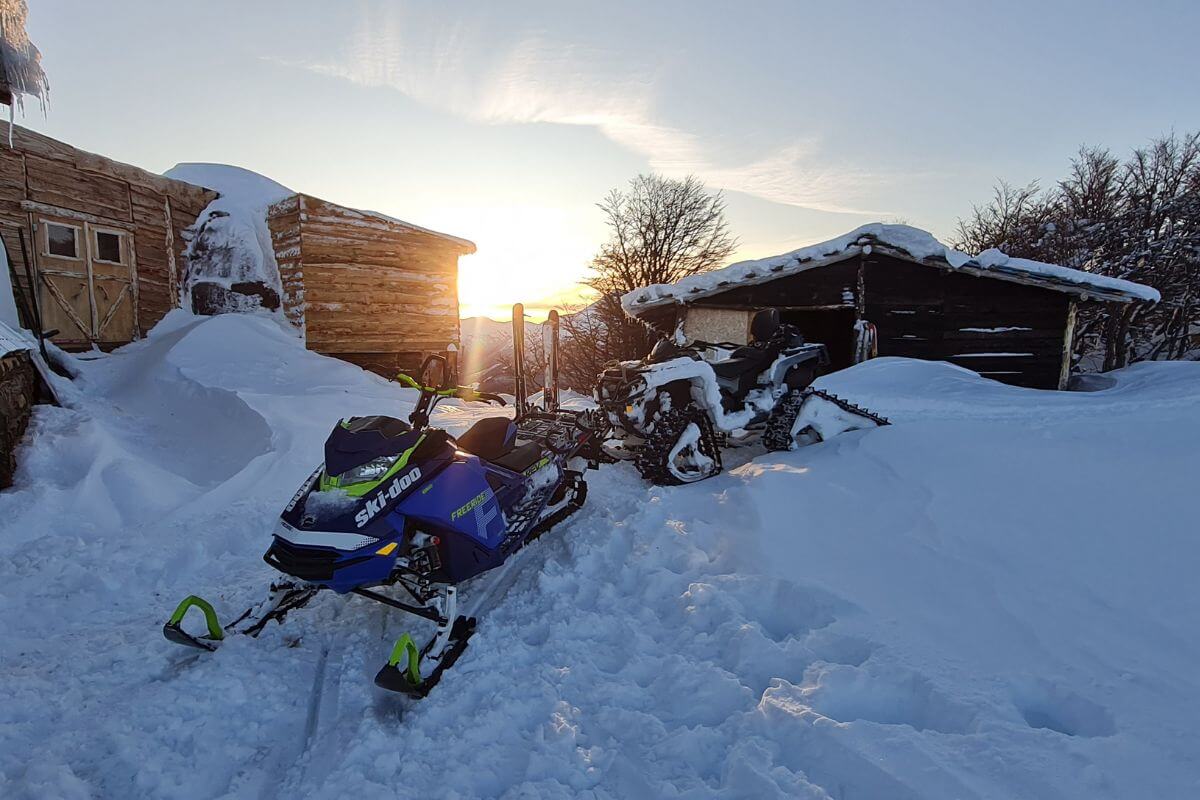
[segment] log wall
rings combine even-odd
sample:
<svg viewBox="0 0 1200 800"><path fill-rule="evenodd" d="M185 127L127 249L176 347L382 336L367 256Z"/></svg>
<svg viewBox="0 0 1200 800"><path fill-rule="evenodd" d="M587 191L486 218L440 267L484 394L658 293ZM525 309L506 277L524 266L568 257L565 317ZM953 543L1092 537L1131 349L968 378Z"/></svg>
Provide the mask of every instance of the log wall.
<svg viewBox="0 0 1200 800"><path fill-rule="evenodd" d="M135 311L133 337L141 336L178 303L177 285L182 278L183 232L217 194L207 189L170 179L84 151L16 125L11 148L7 144L8 124L0 121L0 235L18 274L18 281L28 297L27 266L22 256L18 231L24 230L27 251L35 273L38 262L34 224L40 215L63 217L116 228L132 235ZM59 342L68 347L86 347L90 344L76 339ZM43 305L54 300L44 295L40 300Z"/></svg>
<svg viewBox="0 0 1200 800"><path fill-rule="evenodd" d="M390 377L399 369L413 370L429 352L446 354L457 348L460 340L457 291L458 257L474 250L468 243L379 216L354 210L301 193L272 206L267 216L284 290L283 305L288 318L304 331L309 349L347 360Z"/></svg>
<svg viewBox="0 0 1200 800"><path fill-rule="evenodd" d="M0 357L0 490L11 485L16 466L16 451L24 434L36 396L37 380L35 368L26 351L15 351Z"/></svg>

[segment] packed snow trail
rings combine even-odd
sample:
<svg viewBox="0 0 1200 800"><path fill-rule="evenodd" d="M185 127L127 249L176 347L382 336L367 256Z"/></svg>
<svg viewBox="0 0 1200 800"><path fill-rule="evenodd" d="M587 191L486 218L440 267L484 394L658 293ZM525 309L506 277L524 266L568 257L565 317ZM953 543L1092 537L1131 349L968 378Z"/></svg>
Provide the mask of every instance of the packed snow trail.
<svg viewBox="0 0 1200 800"><path fill-rule="evenodd" d="M416 702L379 691L371 682L397 634L423 624L362 599L324 594L254 640L234 637L212 655L187 652L161 639L161 623L181 596L193 591L213 599L224 620L261 598L275 573L260 561L276 514L320 458L321 444L337 417L370 413L407 414L415 395L352 366L310 353L270 319L231 315L201 321L176 311L147 340L80 367L66 408L38 408L15 489L0 494L0 674L9 696L0 710L0 796L7 798L188 798L595 797L1064 798L1188 797L1200 793L1200 694L1194 482L1200 439L1200 364L1144 364L1104 377L1098 392L1062 393L1013 389L946 365L884 358L828 377L818 385L890 416L896 424L787 453L737 452L741 465L715 479L684 487L649 488L627 464L589 473L589 503L574 517L521 552L496 585L471 645L429 698ZM453 404L433 420L455 432L494 409Z"/></svg>

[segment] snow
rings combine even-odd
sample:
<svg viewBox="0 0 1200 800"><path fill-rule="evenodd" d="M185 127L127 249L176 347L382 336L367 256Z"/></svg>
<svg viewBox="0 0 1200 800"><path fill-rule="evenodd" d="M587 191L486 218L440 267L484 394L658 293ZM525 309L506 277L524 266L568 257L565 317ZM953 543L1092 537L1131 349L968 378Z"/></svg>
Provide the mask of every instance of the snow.
<svg viewBox="0 0 1200 800"><path fill-rule="evenodd" d="M641 310L673 302L686 302L724 291L730 286L762 283L841 261L876 248L920 262L1001 278L1050 280L1058 288L1081 296L1097 291L1148 302L1158 302L1161 298L1158 290L1128 281L1026 259L1012 258L994 248L974 257L943 244L930 233L907 225L870 223L834 239L768 258L739 262L717 270L687 277L673 284L657 284L636 289L622 296L621 303L626 312L636 316Z"/></svg>
<svg viewBox="0 0 1200 800"><path fill-rule="evenodd" d="M75 383L56 378L65 407L37 406L14 488L0 494L0 672L7 698L0 710L0 797L11 798L506 797L1111 798L1196 796L1200 787L1200 693L1194 475L1200 443L1200 363L1145 363L1108 374L1087 393L1049 392L1009 387L948 364L883 357L818 380L818 386L886 415L895 423L786 453L727 450L727 473L686 487L649 488L626 463L588 473L589 502L576 516L517 555L462 658L425 701L387 696L370 682L398 634L422 625L361 598L322 596L255 640L231 638L215 655L186 651L163 640L160 625L184 594L206 595L226 620L261 598L275 573L260 560L278 512L320 459L322 441L338 417L408 411L415 393L307 350L274 317L239 315L197 318L175 310L146 339L78 366ZM454 433L494 410L456 402L434 417Z"/></svg>
<svg viewBox="0 0 1200 800"><path fill-rule="evenodd" d="M11 272L4 243L0 240L0 322L14 328L20 327L19 324L14 292L11 280Z"/></svg>
<svg viewBox="0 0 1200 800"><path fill-rule="evenodd" d="M192 286L201 281L219 284L227 289L237 283L262 283L282 298L282 283L267 222L268 207L294 194L291 190L270 179L246 169L227 165L204 163L180 163L163 174L167 177L216 190L221 195L207 206L191 227L192 238L188 245L189 271L183 290L184 308L191 308L190 293ZM258 306L255 299L252 306L230 310L252 310Z"/></svg>

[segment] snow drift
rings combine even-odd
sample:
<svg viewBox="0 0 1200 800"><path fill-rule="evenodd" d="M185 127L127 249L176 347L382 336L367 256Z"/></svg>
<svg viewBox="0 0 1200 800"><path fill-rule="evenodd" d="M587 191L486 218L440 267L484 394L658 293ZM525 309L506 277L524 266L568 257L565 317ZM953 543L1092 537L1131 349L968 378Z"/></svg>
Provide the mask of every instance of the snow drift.
<svg viewBox="0 0 1200 800"><path fill-rule="evenodd" d="M324 597L257 640L230 641L211 657L182 652L160 638L160 624L183 594L201 591L226 615L259 599L274 573L260 561L275 515L320 457L320 445L336 418L357 413L407 413L414 395L350 365L312 354L270 317L230 315L200 319L175 311L144 341L80 366L67 408L38 408L15 489L0 495L0 654L7 701L0 709L0 795L6 798L165 797L546 797L1077 798L1186 797L1197 794L1200 694L1194 490L1195 453L1200 451L1200 364L1147 363L1112 374L1109 388L1072 394L1011 388L945 364L882 358L827 377L817 384L878 409L896 423L787 453L730 452L741 464L713 480L685 487L648 488L626 464L591 473L589 504L564 526L523 551L465 654L428 699L415 703L378 692L370 679L397 635L415 624L364 600ZM457 404L435 421L459 432L486 410Z"/></svg>
<svg viewBox="0 0 1200 800"><path fill-rule="evenodd" d="M201 163L180 163L163 174L167 177L216 190L221 195L207 206L187 232L188 244L184 254L187 261L187 275L182 287L182 307L206 314L259 310L277 311L281 308L282 283L267 222L268 207L293 194L292 190L249 170L228 165Z"/></svg>

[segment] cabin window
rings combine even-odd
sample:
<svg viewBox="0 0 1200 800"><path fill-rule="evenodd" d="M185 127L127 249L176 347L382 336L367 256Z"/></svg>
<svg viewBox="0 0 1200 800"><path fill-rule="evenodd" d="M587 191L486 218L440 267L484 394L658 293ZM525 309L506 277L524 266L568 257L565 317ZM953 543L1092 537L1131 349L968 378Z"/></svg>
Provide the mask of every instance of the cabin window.
<svg viewBox="0 0 1200 800"><path fill-rule="evenodd" d="M111 263L119 264L123 262L122 253L122 234L104 231L95 231L96 246L95 250L96 260Z"/></svg>
<svg viewBox="0 0 1200 800"><path fill-rule="evenodd" d="M71 226L53 223L46 223L47 249L47 255L73 259L78 257L78 229Z"/></svg>

